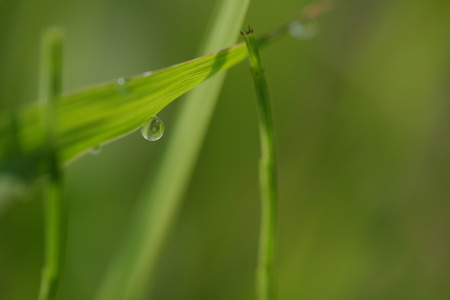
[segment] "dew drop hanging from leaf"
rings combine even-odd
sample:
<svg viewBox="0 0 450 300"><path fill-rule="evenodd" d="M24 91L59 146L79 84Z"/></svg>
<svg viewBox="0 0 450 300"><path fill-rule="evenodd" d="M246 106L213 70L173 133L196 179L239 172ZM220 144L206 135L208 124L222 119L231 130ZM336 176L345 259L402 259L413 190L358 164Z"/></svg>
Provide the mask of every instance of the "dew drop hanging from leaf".
<svg viewBox="0 0 450 300"><path fill-rule="evenodd" d="M96 155L100 153L102 149L102 146L100 145L98 145L94 147L89 150L89 153L93 155Z"/></svg>
<svg viewBox="0 0 450 300"><path fill-rule="evenodd" d="M161 119L160 120L157 116L153 116L142 126L141 131L142 136L146 139L150 141L154 141L159 140L162 136L164 132L164 125Z"/></svg>

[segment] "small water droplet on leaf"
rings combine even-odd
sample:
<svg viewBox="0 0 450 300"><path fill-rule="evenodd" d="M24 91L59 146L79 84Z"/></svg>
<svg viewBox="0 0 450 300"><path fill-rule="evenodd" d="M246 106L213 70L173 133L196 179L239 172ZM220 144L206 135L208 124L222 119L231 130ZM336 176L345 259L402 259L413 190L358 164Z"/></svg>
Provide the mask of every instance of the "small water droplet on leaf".
<svg viewBox="0 0 450 300"><path fill-rule="evenodd" d="M308 40L313 38L318 34L319 30L319 28L317 22L313 19L311 20L305 21L299 22L301 21L295 21L289 24L289 32L291 36L297 39L302 40Z"/></svg>
<svg viewBox="0 0 450 300"><path fill-rule="evenodd" d="M125 85L126 81L127 80L123 77L121 77L117 79L117 83L120 87L121 86Z"/></svg>
<svg viewBox="0 0 450 300"><path fill-rule="evenodd" d="M89 153L93 155L96 155L100 153L102 149L102 146L100 145L98 145L94 147L89 150Z"/></svg>
<svg viewBox="0 0 450 300"><path fill-rule="evenodd" d="M157 116L153 116L142 126L141 131L142 136L146 139L150 141L154 141L159 140L162 136L164 132L164 125L161 119L160 120Z"/></svg>
<svg viewBox="0 0 450 300"><path fill-rule="evenodd" d="M123 77L121 77L117 79L116 84L118 89L122 94L126 94L127 93L126 86L127 80Z"/></svg>

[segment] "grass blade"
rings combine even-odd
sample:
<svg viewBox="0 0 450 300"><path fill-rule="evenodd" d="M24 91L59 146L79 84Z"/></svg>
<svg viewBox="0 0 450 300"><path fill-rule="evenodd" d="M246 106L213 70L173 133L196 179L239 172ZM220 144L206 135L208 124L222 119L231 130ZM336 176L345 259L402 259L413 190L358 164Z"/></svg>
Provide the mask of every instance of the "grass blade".
<svg viewBox="0 0 450 300"><path fill-rule="evenodd" d="M154 176L149 179L150 189L144 191L143 196L136 211L130 231L109 271L100 291L98 300L121 299L142 299L146 292L154 271L156 261L177 211L199 153L220 89L224 80L223 73L193 91L185 100L183 109L178 117L173 133L155 182L150 182ZM250 0L222 0L213 16L214 22L204 47L201 52L206 53L219 48L227 47L235 42ZM247 54L245 44L241 44L240 48L245 58Z"/></svg>
<svg viewBox="0 0 450 300"><path fill-rule="evenodd" d="M231 67L244 59L246 55L246 49L240 44L227 49L154 72L150 75L145 74L126 79L121 78L116 81L102 84L58 98L54 108L55 116L58 126L54 126L54 132L57 141L56 148L62 163L66 163L83 153L96 146L105 143L129 133L138 128L151 116L156 114L172 101L215 74ZM18 173L23 177L33 178L49 171L43 159L45 150L44 124L41 115L44 108L42 103L35 103L17 112L3 112L0 116L0 169Z"/></svg>
<svg viewBox="0 0 450 300"><path fill-rule="evenodd" d="M42 273L41 284L39 295L39 300L46 300L55 299L62 266L64 242L65 238L64 229L64 213L62 173L56 148L58 138L55 134L56 116L56 102L61 93L62 55L62 32L57 29L49 29L43 37L41 76L40 95L40 100L43 108L41 118L44 125L44 133L45 140L46 158L49 170L48 180L44 186L45 198L45 210L46 214L45 223L45 266Z"/></svg>
<svg viewBox="0 0 450 300"><path fill-rule="evenodd" d="M249 58L257 96L257 104L259 120L260 144L261 150L259 178L260 180L261 205L261 218L258 262L256 277L257 300L270 300L275 299L274 286L274 255L276 228L277 196L276 171L276 157L274 135L273 122L271 114L269 93L267 81L253 30L249 28L246 33L242 33L248 48Z"/></svg>

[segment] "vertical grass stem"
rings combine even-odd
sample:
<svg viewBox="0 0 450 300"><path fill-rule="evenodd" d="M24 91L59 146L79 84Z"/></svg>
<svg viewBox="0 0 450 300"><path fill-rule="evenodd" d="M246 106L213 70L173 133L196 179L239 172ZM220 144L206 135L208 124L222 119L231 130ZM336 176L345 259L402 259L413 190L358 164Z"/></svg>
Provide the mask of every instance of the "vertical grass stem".
<svg viewBox="0 0 450 300"><path fill-rule="evenodd" d="M276 230L277 197L276 176L276 159L274 135L273 124L271 113L269 92L265 72L263 67L256 40L252 29L250 27L247 32L242 33L246 43L257 96L257 104L259 121L260 143L261 151L259 177L260 181L261 205L261 218L259 243L258 264L256 274L256 288L258 300L271 300L275 299L274 260L274 254Z"/></svg>
<svg viewBox="0 0 450 300"><path fill-rule="evenodd" d="M42 44L42 50L39 98L43 107L42 122L43 135L47 138L44 151L45 159L45 163L49 164L49 173L47 181L44 188L45 222L45 264L42 275L39 296L38 300L48 300L55 299L60 276L63 257L64 233L64 211L62 177L62 173L58 159L56 133L57 124L56 109L56 102L61 95L62 43L63 38L62 33L59 29L52 28L45 33Z"/></svg>

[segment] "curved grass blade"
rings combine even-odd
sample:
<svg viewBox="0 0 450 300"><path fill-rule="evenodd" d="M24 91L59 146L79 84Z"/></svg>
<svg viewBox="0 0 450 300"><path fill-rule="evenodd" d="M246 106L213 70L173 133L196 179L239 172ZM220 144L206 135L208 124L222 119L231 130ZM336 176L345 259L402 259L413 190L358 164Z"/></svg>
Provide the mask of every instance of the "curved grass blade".
<svg viewBox="0 0 450 300"><path fill-rule="evenodd" d="M153 72L150 76L146 73L128 79L120 78L116 81L102 84L66 95L57 100L55 107L56 125L53 130L57 142L56 147L61 162L66 163L97 145L103 144L127 134L139 128L149 117L154 115L174 100L191 89L212 76L237 64L246 57L246 50L242 43L230 48ZM44 160L45 155L45 125L40 117L44 106L40 103L34 103L21 110L0 113L0 171L11 171L23 177L32 178L47 172L48 168Z"/></svg>

